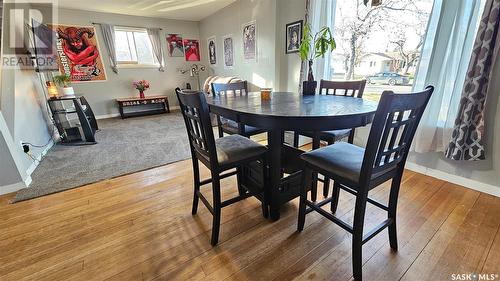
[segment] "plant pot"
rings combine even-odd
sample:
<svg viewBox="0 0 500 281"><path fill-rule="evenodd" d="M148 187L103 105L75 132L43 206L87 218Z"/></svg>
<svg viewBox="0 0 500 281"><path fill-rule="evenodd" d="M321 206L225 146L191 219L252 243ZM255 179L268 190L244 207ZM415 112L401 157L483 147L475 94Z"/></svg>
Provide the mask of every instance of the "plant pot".
<svg viewBox="0 0 500 281"><path fill-rule="evenodd" d="M74 90L73 87L64 87L62 88L63 94L63 96L67 97L71 97L75 96Z"/></svg>
<svg viewBox="0 0 500 281"><path fill-rule="evenodd" d="M305 81L304 80L302 89L303 91L302 95L315 95L316 91L317 83L317 81Z"/></svg>

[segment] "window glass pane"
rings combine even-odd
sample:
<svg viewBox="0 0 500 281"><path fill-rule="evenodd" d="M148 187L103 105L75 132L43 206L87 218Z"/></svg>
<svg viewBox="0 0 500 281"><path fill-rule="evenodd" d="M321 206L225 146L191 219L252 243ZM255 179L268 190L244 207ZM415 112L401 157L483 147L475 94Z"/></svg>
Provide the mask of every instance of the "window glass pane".
<svg viewBox="0 0 500 281"><path fill-rule="evenodd" d="M134 33L132 32L127 32L128 43L130 47L130 51L132 59L132 61L138 61L138 59L136 51L134 36Z"/></svg>
<svg viewBox="0 0 500 281"><path fill-rule="evenodd" d="M120 27L115 30L115 37L117 60L122 63L143 64L156 64L158 63L156 59L153 54L152 45L147 32L140 29L132 28L128 28Z"/></svg>
<svg viewBox="0 0 500 281"><path fill-rule="evenodd" d="M396 92L411 92L413 83L413 79L420 56L420 52L426 32L427 24L434 0L383 0L379 6L364 5L364 1L342 0L336 0L336 6L333 31L338 46L331 56L330 66L331 80L357 80L365 78L368 82L364 90L363 98L378 100L383 90L392 90ZM399 75L403 75L409 78L402 81Z"/></svg>
<svg viewBox="0 0 500 281"><path fill-rule="evenodd" d="M146 32L136 32L134 33L135 39L135 44L137 52L137 56L139 63L144 64L154 64L155 62L153 57L153 53L151 43L149 37Z"/></svg>
<svg viewBox="0 0 500 281"><path fill-rule="evenodd" d="M122 31L115 31L115 44L117 59L117 61L131 61L132 59L130 52L130 50L126 32Z"/></svg>

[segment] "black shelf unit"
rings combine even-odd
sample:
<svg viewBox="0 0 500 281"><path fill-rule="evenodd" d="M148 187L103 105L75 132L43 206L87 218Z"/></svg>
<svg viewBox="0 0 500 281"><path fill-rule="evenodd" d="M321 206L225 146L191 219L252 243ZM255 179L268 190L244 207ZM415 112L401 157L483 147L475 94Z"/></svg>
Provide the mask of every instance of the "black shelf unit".
<svg viewBox="0 0 500 281"><path fill-rule="evenodd" d="M94 114L90 106L84 96L77 97L62 97L52 98L48 100L49 105L55 125L61 137L61 144L68 145L87 145L96 144L95 133L99 128ZM78 123L71 122L72 119L67 117L72 114L76 114L78 118ZM72 108L64 108L64 102L72 102Z"/></svg>

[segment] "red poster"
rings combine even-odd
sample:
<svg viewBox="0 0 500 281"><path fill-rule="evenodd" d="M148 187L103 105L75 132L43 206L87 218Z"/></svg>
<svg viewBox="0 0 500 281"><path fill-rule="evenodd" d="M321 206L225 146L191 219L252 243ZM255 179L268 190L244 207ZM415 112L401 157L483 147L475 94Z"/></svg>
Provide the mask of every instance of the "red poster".
<svg viewBox="0 0 500 281"><path fill-rule="evenodd" d="M88 27L67 25L52 25L51 28L59 35L56 43L58 58L59 69L62 74L70 75L72 82L105 81L106 77L104 66L99 51L95 30L93 26Z"/></svg>
<svg viewBox="0 0 500 281"><path fill-rule="evenodd" d="M188 39L184 39L184 43L185 57L186 61L200 61L199 41L198 40Z"/></svg>

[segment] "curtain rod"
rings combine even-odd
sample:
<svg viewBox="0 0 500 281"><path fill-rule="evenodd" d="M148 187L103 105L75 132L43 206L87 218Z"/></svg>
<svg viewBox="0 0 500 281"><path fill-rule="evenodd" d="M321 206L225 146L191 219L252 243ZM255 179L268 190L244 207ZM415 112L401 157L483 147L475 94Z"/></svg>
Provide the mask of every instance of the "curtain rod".
<svg viewBox="0 0 500 281"><path fill-rule="evenodd" d="M120 27L136 28L140 28L147 29L152 27L144 27L134 26L118 25L114 25ZM102 23L96 22L93 22L90 24L97 25L104 24ZM162 28L158 28L156 29L163 30Z"/></svg>

